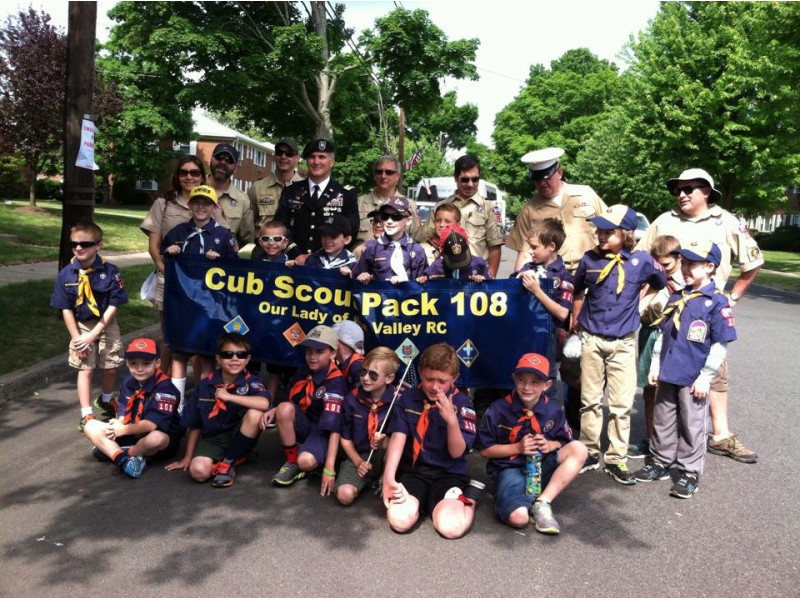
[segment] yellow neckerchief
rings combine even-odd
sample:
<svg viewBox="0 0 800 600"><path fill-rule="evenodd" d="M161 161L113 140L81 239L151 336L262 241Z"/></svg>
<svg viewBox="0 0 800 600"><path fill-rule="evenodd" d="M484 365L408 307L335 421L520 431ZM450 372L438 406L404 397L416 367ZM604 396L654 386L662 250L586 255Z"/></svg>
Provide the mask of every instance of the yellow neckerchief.
<svg viewBox="0 0 800 600"><path fill-rule="evenodd" d="M75 305L78 306L86 302L89 309L95 316L100 317L100 313L90 284L89 275L96 270L93 266L87 269L80 268L78 272L78 295ZM79 264L76 257L70 262ZM101 265L106 262L101 256Z"/></svg>
<svg viewBox="0 0 800 600"><path fill-rule="evenodd" d="M702 291L697 291L687 294L686 290L683 290L680 298L668 305L664 310L663 314L653 322L652 326L658 325L671 314L673 314L672 320L676 331L680 330L680 317L687 303L694 298L705 295Z"/></svg>
<svg viewBox="0 0 800 600"><path fill-rule="evenodd" d="M602 269L597 279L596 283L600 283L606 279L616 264L618 272L618 281L616 290L617 296L621 293L624 287L625 281L625 276L623 266L623 258L621 254L610 254L604 254L604 258L608 259L609 263Z"/></svg>

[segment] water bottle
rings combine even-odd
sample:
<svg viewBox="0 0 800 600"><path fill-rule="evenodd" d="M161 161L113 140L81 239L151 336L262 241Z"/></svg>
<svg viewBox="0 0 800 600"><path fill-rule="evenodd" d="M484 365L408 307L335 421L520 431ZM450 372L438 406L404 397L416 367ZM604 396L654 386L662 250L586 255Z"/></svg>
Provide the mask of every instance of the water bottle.
<svg viewBox="0 0 800 600"><path fill-rule="evenodd" d="M542 454L540 451L536 451L534 454L526 455L526 467L525 472L526 478L525 493L529 496L538 497L541 493L541 476Z"/></svg>

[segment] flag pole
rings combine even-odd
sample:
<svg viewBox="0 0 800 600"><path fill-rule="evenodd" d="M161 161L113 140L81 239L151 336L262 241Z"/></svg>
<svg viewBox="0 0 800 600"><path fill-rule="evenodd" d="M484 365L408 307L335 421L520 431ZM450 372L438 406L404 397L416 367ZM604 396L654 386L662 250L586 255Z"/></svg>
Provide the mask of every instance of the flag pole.
<svg viewBox="0 0 800 600"><path fill-rule="evenodd" d="M400 381L397 386L383 422L380 427L377 433L382 434L385 427L388 422L393 407L401 392L402 385L406 377L413 362L413 356L412 359L408 361L406 368ZM375 449L371 448L366 462L370 464Z"/></svg>

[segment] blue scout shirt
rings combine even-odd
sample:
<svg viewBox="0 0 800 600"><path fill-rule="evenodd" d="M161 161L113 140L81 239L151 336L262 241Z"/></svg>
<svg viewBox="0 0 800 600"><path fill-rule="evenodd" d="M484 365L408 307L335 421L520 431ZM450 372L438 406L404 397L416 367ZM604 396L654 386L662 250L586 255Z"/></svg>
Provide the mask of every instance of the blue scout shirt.
<svg viewBox="0 0 800 600"><path fill-rule="evenodd" d="M439 256L427 268L423 274L431 278L438 278L442 277L464 281L470 281L469 277L475 275L484 277L488 280L492 279L487 263L480 257L476 256L472 256L468 266L454 270L449 268L444 262L443 257Z"/></svg>
<svg viewBox="0 0 800 600"><path fill-rule="evenodd" d="M279 264L285 263L288 259L287 254L281 253L271 258L263 255L256 259L268 262L273 262Z"/></svg>
<svg viewBox="0 0 800 600"><path fill-rule="evenodd" d="M377 418L374 422L376 426L375 431L377 432L386 419L391 401L395 392L395 388L388 384L379 402L374 401L369 393L362 390L360 386L347 395L344 402L342 421L341 438L352 441L359 453L367 453L371 450L370 441L371 437L369 433L370 415L374 409L374 414Z"/></svg>
<svg viewBox="0 0 800 600"><path fill-rule="evenodd" d="M685 387L691 386L700 374L707 358L712 344L730 342L737 339L735 328L733 313L726 296L717 292L713 281L696 291L702 295L689 299L680 315L680 327L676 330L671 313L667 315L660 325L663 334L659 380ZM664 311L681 299L681 292L672 293ZM689 296L693 291L685 289L682 294Z"/></svg>
<svg viewBox="0 0 800 600"><path fill-rule="evenodd" d="M575 275L574 285L576 290L580 291L586 288L584 304L578 318L581 328L591 334L619 339L635 332L639 326L640 318L638 307L640 292L644 284L649 284L652 290L661 290L666 284L666 274L654 258L644 251L631 252L623 249L620 253L624 275L624 284L620 293L616 292L620 278L618 269L615 265L604 280L598 284L597 280L604 267L609 264L610 259L596 249L585 252L580 262Z"/></svg>
<svg viewBox="0 0 800 600"><path fill-rule="evenodd" d="M342 403L346 394L346 384L343 375L332 360L328 367L312 374L306 364L302 365L291 379L288 385L289 393L289 401L293 402L304 412L311 423L315 425L321 431L339 432L341 428Z"/></svg>
<svg viewBox="0 0 800 600"><path fill-rule="evenodd" d="M484 415L478 431L476 447L483 449L496 445L504 445L519 442L525 435L538 433L530 420L531 414L538 424L541 432L547 440L558 441L565 445L573 440L573 434L567 422L563 409L559 403L542 395L532 408L528 409L514 392L513 394L496 400L490 405ZM524 468L526 459L522 453L511 457L492 459L487 462L487 473L492 476L502 469L515 468Z"/></svg>
<svg viewBox="0 0 800 600"><path fill-rule="evenodd" d="M106 262L98 255L88 271L88 281L95 301L98 314L94 314L89 307L85 291L80 290L79 279L82 268L76 257L60 270L56 278L55 287L50 302L51 307L62 310L67 309L74 311L76 320L81 322L99 318L109 306L120 306L127 303L128 299L120 273L115 265ZM76 305L80 297L81 303Z"/></svg>
<svg viewBox="0 0 800 600"><path fill-rule="evenodd" d="M180 424L177 409L180 402L180 392L172 383L170 378L158 368L153 376L141 385L133 376L128 375L121 384L117 418L126 424L134 424L144 420L149 421L156 425L157 430L161 431L173 437L181 437L184 431Z"/></svg>
<svg viewBox="0 0 800 600"><path fill-rule="evenodd" d="M417 462L458 475L469 475L465 454L454 459L450 456L447 446L447 424L441 416L437 405L433 404L428 411L429 426L423 440L423 450L418 454ZM402 394L396 403L393 416L388 429L389 434L396 432L406 434L407 438L400 464L405 469L413 468L413 443L417 433L417 426L424 409L427 399L421 388L410 388ZM476 433L476 415L469 398L455 388L450 393L454 393L452 401L456 409L460 429L468 450L473 446Z"/></svg>
<svg viewBox="0 0 800 600"><path fill-rule="evenodd" d="M340 365L339 368L346 382L346 391L350 393L360 386L360 372L364 359L364 355L355 351L351 356Z"/></svg>
<svg viewBox="0 0 800 600"><path fill-rule="evenodd" d="M378 238L367 242L359 260L352 269L352 277L354 278L365 272L372 274L376 280L388 280L395 275L391 267L391 257L394 251L393 242L383 234ZM427 267L427 261L424 249L416 242L405 232L399 240L403 257L403 263L409 280L413 280L422 275Z"/></svg>
<svg viewBox="0 0 800 600"><path fill-rule="evenodd" d="M329 269L337 269L355 264L356 258L352 252L345 248L336 256L330 259L324 249L316 251L309 256L304 264L306 267Z"/></svg>
<svg viewBox="0 0 800 600"><path fill-rule="evenodd" d="M166 248L174 244L181 246L181 253L196 254L204 254L213 249L222 257L236 257L238 249L236 239L228 229L219 225L213 218L199 230L192 218L190 221L176 225L163 239L161 247L161 254L165 253Z"/></svg>
<svg viewBox="0 0 800 600"><path fill-rule="evenodd" d="M558 256L553 262L546 266L535 262L530 262L526 263L517 271L511 274L509 278L517 278L522 274L529 271L534 271L540 279L543 276L554 280L554 295L553 299L561 306L566 308L571 311L574 297L574 278L567 270L561 256Z"/></svg>
<svg viewBox="0 0 800 600"><path fill-rule="evenodd" d="M230 401L224 402L215 399L216 388L225 386L222 380L221 371L217 369L199 382L192 394L188 396L180 424L189 429L200 429L202 438L209 438L224 433L238 426L248 408ZM270 400L270 396L260 380L245 370L237 376L229 391L234 395L247 396L259 396Z"/></svg>

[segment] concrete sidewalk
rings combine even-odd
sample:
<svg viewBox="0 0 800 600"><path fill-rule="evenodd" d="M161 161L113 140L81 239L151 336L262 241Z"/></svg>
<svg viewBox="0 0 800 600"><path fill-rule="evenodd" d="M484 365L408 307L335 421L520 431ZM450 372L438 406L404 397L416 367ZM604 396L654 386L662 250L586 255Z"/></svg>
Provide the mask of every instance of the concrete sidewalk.
<svg viewBox="0 0 800 600"><path fill-rule="evenodd" d="M55 277L58 273L58 261L46 261L45 262L29 263L5 266L0 266L0 286L29 281L48 279L55 281ZM145 252L140 253L124 254L115 255L111 254L101 254L105 259L119 267L152 263L149 253Z"/></svg>

